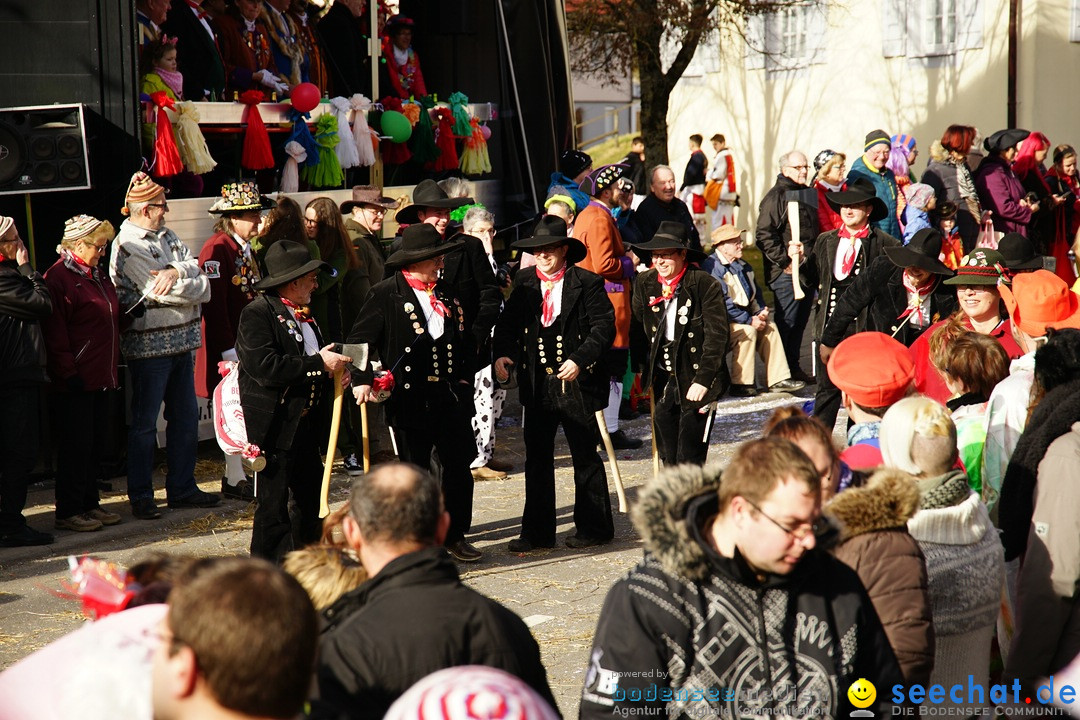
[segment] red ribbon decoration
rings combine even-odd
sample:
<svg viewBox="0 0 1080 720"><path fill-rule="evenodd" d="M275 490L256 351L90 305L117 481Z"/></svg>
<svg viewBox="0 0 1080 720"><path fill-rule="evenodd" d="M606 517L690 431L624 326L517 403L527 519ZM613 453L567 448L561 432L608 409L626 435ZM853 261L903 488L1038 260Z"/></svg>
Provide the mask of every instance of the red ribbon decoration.
<svg viewBox="0 0 1080 720"><path fill-rule="evenodd" d="M252 89L244 92L238 98L241 103L247 106L245 121L248 126L244 137L241 162L242 167L251 170L260 170L273 168L275 164L267 131L257 105L265 100L265 96L262 91Z"/></svg>
<svg viewBox="0 0 1080 720"><path fill-rule="evenodd" d="M158 177L168 177L176 175L184 170L174 135L172 126L165 108L175 109L175 103L166 91L157 91L150 94L150 99L158 109L157 113L156 132L154 147L155 159L153 174Z"/></svg>
<svg viewBox="0 0 1080 720"><path fill-rule="evenodd" d="M301 306L283 297L280 297L282 303L293 311L298 321L304 323L312 323L314 320L310 313L310 308L307 306Z"/></svg>
<svg viewBox="0 0 1080 720"><path fill-rule="evenodd" d="M936 286L938 279L936 275L925 285L919 288L915 287L905 271L902 276L903 285L908 292L912 292L916 295L914 301L899 315L897 319L903 319L922 307L926 297L929 296Z"/></svg>
<svg viewBox="0 0 1080 720"><path fill-rule="evenodd" d="M433 310L443 317L446 318L450 317L450 312L446 305L435 296L434 289L437 282L424 282L413 277L408 271L402 270L402 273L409 286L415 290L420 290L426 293Z"/></svg>

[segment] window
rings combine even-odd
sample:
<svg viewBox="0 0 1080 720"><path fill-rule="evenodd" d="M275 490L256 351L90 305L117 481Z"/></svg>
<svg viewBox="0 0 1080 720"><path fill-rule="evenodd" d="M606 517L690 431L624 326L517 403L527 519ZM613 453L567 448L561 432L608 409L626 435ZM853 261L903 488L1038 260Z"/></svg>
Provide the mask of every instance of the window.
<svg viewBox="0 0 1080 720"><path fill-rule="evenodd" d="M984 0L886 0L882 3L883 13L883 56L888 57L900 57L905 56L913 58L951 55L960 50L980 48L984 45L982 36Z"/></svg>
<svg viewBox="0 0 1080 720"><path fill-rule="evenodd" d="M813 64L824 62L825 38L827 27L824 3L819 0L809 0L804 2L783 7L774 12L748 18L747 23L748 52L746 57L748 69L763 68L772 71L796 69Z"/></svg>
<svg viewBox="0 0 1080 720"><path fill-rule="evenodd" d="M1071 6L1070 41L1073 42L1080 42L1080 0L1072 0Z"/></svg>

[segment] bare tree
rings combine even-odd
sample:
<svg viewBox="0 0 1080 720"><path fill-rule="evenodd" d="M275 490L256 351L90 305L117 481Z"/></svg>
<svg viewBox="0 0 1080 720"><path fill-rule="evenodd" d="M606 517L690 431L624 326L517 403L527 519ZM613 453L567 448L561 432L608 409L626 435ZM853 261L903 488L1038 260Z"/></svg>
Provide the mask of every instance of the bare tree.
<svg viewBox="0 0 1080 720"><path fill-rule="evenodd" d="M670 94L695 55L700 43L721 29L733 36L743 39L744 17L763 14L794 3L799 0L613 0L566 0L567 21L573 71L603 79L624 79L631 68L636 68L641 89L641 131L646 143L646 156L650 165L668 162L667 116Z"/></svg>

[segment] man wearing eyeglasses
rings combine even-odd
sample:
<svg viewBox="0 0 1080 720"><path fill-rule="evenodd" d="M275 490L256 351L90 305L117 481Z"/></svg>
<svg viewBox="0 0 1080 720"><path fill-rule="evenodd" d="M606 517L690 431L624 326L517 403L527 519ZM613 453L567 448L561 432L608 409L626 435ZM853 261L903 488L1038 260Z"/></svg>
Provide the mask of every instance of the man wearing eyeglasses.
<svg viewBox="0 0 1080 720"><path fill-rule="evenodd" d="M815 379L800 367L800 356L803 334L809 318L813 300L812 280L804 272L799 279L806 296L800 300L796 299L792 280L793 266L790 250L793 240L811 247L818 234L817 199L816 191L807 186L809 164L806 157L801 151L793 150L780 156L778 164L780 172L774 185L760 201L755 235L757 244L762 253L767 281L775 296L774 320L779 331L792 379L812 383ZM791 200L799 203L799 238L792 238L788 209Z"/></svg>
<svg viewBox="0 0 1080 720"><path fill-rule="evenodd" d="M134 517L141 519L157 519L161 514L155 502L152 477L158 413L165 402L167 460L166 490L169 508L213 507L221 501L217 494L205 493L197 487L194 476L198 437L198 413L194 384L194 350L201 345L201 305L210 299L210 282L180 238L165 226L165 216L168 211L164 188L140 171L132 177L125 198L125 220L117 234L109 269L122 311L135 318L131 326L121 336L121 350L126 359L132 395L128 451L128 492Z"/></svg>
<svg viewBox="0 0 1080 720"><path fill-rule="evenodd" d="M820 474L806 455L787 439L763 438L742 444L721 476L718 468L685 465L666 470L642 489L635 514L635 524L644 542L645 558L610 589L599 618L584 684L579 716L584 720L614 717L741 717L785 715L847 717L852 708L846 690L859 678L871 678L879 688L905 682L878 617L856 573L817 545L828 530L820 518ZM879 718L891 715L889 693L879 693L874 710Z"/></svg>
<svg viewBox="0 0 1080 720"><path fill-rule="evenodd" d="M891 153L891 139L889 134L883 130L877 129L867 134L864 140L864 154L851 165L848 177L849 181L857 177L865 178L874 184L876 196L885 203L888 213L882 218L872 223L875 227L893 237L899 238L903 235L898 221L897 202L898 189L894 174L886 165Z"/></svg>

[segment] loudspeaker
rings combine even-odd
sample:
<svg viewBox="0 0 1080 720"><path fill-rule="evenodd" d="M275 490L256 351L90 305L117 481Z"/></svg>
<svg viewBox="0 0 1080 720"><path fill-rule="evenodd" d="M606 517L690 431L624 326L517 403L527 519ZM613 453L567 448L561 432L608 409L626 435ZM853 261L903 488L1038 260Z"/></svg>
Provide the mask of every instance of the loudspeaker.
<svg viewBox="0 0 1080 720"><path fill-rule="evenodd" d="M7 108L0 108L0 195L51 192L91 188L84 108L82 104L69 104Z"/></svg>

